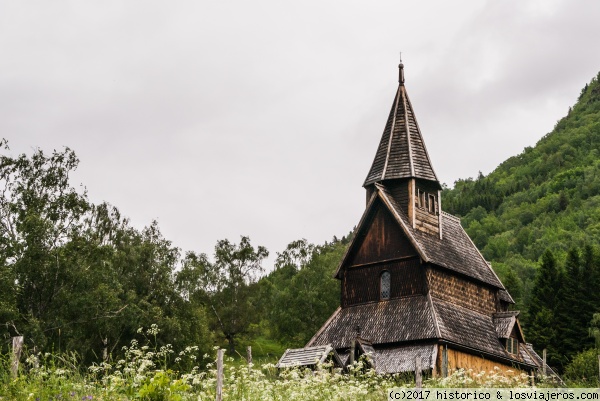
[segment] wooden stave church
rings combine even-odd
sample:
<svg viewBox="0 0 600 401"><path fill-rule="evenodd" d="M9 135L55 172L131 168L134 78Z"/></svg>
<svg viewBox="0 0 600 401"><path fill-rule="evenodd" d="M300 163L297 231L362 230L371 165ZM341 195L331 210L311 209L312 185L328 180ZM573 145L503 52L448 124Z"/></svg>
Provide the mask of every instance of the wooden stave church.
<svg viewBox="0 0 600 401"><path fill-rule="evenodd" d="M458 369L472 369L476 372L499 368L504 371L541 372L543 361L525 340L518 318L519 312L508 310L514 301L460 224L460 219L442 211L441 186L433 168L404 84L404 68L402 62L399 66L399 84L384 131L371 168L363 185L367 193L367 205L349 246L334 276L341 281L341 304L303 349L307 352L318 347L330 346L343 366L364 354L377 373L387 374L414 371L418 357L421 367L435 376L445 376ZM279 362L280 367L301 364L302 350L287 350Z"/></svg>

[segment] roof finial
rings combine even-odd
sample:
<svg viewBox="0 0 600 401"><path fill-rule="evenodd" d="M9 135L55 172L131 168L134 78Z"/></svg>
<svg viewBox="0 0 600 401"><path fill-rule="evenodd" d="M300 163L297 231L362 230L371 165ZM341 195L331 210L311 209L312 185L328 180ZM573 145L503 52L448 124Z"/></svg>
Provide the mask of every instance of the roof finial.
<svg viewBox="0 0 600 401"><path fill-rule="evenodd" d="M400 63L398 67L399 67L399 84L403 86L405 81L404 76L404 66L402 62L402 52L400 52Z"/></svg>

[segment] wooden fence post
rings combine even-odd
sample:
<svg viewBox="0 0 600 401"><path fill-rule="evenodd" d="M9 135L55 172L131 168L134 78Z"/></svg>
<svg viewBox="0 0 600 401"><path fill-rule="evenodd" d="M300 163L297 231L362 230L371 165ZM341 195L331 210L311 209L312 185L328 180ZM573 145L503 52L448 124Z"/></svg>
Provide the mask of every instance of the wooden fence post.
<svg viewBox="0 0 600 401"><path fill-rule="evenodd" d="M415 359L415 386L418 391L422 388L422 374L421 357L419 354Z"/></svg>
<svg viewBox="0 0 600 401"><path fill-rule="evenodd" d="M248 369L250 372L253 361L252 358L252 351L251 346L247 346L247 357Z"/></svg>
<svg viewBox="0 0 600 401"><path fill-rule="evenodd" d="M24 336L17 336L12 338L12 357L11 370L11 374L13 378L17 377L18 373L19 365L19 361L21 356L24 340Z"/></svg>
<svg viewBox="0 0 600 401"><path fill-rule="evenodd" d="M547 351L544 347L543 352L543 375L546 376L547 374L547 367L546 369L547 363Z"/></svg>
<svg viewBox="0 0 600 401"><path fill-rule="evenodd" d="M108 358L108 339L106 338L105 337L102 341L103 345L102 356L103 362L107 362Z"/></svg>
<svg viewBox="0 0 600 401"><path fill-rule="evenodd" d="M33 356L34 354L33 363L33 367L36 369L40 368L39 367L39 362L38 351L36 346L34 346L33 349Z"/></svg>
<svg viewBox="0 0 600 401"><path fill-rule="evenodd" d="M222 401L223 374L223 357L224 351L223 349L219 349L217 353L217 372L216 395L216 401Z"/></svg>

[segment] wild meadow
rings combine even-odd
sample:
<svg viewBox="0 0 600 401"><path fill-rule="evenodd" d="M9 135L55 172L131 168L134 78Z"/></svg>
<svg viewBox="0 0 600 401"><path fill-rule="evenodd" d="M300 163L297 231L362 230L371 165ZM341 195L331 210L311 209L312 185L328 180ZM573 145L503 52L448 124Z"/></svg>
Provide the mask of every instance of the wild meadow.
<svg viewBox="0 0 600 401"><path fill-rule="evenodd" d="M118 359L82 367L78 356L72 353L29 353L23 356L18 377L14 378L10 376L10 358L5 354L0 360L0 401L113 400L183 401L215 400L216 392L217 372L214 353L200 355L198 347L190 346L178 351L169 345L156 346L154 340L159 330L155 325L146 330L140 330L143 340L133 340L129 346L123 348ZM395 387L414 387L413 375L379 375L359 361L346 374L325 364L313 371L306 369L290 369L279 371L273 363L247 364L245 360L226 357L224 365L223 390L223 400L387 400L386 390ZM471 372L459 371L446 378L429 378L424 381L424 387L526 387L530 385L527 375L505 376L499 370L491 372Z"/></svg>

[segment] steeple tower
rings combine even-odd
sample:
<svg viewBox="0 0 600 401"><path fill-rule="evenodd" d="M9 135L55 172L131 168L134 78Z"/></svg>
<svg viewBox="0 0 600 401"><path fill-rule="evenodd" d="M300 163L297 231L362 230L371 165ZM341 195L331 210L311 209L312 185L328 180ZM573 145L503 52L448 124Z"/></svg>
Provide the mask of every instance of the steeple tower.
<svg viewBox="0 0 600 401"><path fill-rule="evenodd" d="M408 216L413 228L419 228L421 222L422 229L432 233L441 234L441 219L440 194L441 186L434 171L409 98L405 87L404 66L402 61L399 65L399 84L383 134L372 165L363 185L367 191L367 202L373 192L375 183L385 185ZM428 212L426 214L420 213L418 209ZM424 219L418 219L420 214Z"/></svg>
<svg viewBox="0 0 600 401"><path fill-rule="evenodd" d="M366 355L365 362L381 374L389 374L414 371L416 354L422 369L437 377L444 377L458 369L513 372L531 374L545 366L542 360L525 341L518 319L518 311L507 311L514 302L492 269L461 226L460 219L442 211L440 198L441 186L432 167L404 85L404 68L400 63L398 89L375 159L364 184L368 195L367 207L353 233L351 241L334 275L340 282L340 306L316 333L304 349L287 350L277 366L306 365L316 358L322 360L334 349L342 366L346 366L362 354Z"/></svg>

